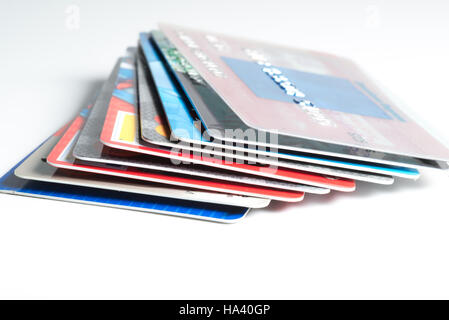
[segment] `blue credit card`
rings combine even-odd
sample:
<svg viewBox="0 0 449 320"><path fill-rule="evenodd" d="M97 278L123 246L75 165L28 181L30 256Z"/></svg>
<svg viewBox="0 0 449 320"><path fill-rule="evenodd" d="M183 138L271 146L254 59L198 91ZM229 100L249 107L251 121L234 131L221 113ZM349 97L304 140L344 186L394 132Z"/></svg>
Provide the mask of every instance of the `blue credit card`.
<svg viewBox="0 0 449 320"><path fill-rule="evenodd" d="M146 60L157 91L165 112L169 126L174 135L181 139L187 139L197 141L204 141L200 130L199 130L193 125L194 120L189 110L188 103L180 93L176 85L172 80L170 75L166 70L159 54L148 38L148 34L142 33L140 35L140 44Z"/></svg>
<svg viewBox="0 0 449 320"><path fill-rule="evenodd" d="M150 35L146 33L140 33L140 44L149 68L151 71L153 80L157 88L165 94L158 93L171 128L175 135L181 139L193 140L199 143L209 142L201 133L194 124L194 118L191 116L192 104L179 93L178 84L187 96L188 93L181 81L175 82L170 73L166 68L162 60L163 59L150 39ZM418 170L411 168L389 165L375 164L357 161L339 160L332 159L328 157L309 156L287 153L268 152L263 152L273 157L285 158L285 156L296 161L303 161L305 162L318 161L322 164L332 166L345 165L350 167L350 169L363 171L368 169L379 171L385 174L403 175L411 177L419 177L420 174ZM171 68L170 62L166 64Z"/></svg>
<svg viewBox="0 0 449 320"><path fill-rule="evenodd" d="M4 175L0 180L0 192L6 193L49 198L73 202L81 202L89 204L104 206L110 206L133 210L181 216L200 219L224 222L234 222L244 217L248 211L248 208L206 203L143 195L133 193L113 191L86 187L75 186L46 182L42 182L18 178L14 174L15 169L29 157L27 156Z"/></svg>

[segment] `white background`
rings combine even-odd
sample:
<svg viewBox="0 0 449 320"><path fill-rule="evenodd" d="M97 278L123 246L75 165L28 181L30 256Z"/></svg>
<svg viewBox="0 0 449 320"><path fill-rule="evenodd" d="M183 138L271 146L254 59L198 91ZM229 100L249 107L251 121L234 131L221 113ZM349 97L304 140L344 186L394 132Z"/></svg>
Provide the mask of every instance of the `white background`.
<svg viewBox="0 0 449 320"><path fill-rule="evenodd" d="M268 209L253 211L246 220L234 225L224 225L122 210L13 196L0 194L0 298L449 298L449 246L448 172L424 171L418 182L400 180L392 186L379 186L359 183L357 192L351 194L335 193L324 196L307 196L303 203L292 205L273 203ZM0 12L0 111L0 171L5 172L59 127L71 118L106 77L126 46L136 44L138 32L155 28L158 20L344 55L357 61L378 80L406 102L412 111L447 138L449 51L449 6L447 1L310 1L185 1L1 1Z"/></svg>

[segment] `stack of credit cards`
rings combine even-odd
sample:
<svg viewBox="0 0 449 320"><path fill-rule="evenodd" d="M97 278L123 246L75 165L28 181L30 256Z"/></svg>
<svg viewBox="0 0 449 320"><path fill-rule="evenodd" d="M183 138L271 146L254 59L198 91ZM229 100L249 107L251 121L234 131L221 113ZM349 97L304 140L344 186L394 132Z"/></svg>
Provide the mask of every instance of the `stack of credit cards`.
<svg viewBox="0 0 449 320"><path fill-rule="evenodd" d="M354 192L357 182L391 185L397 179L419 179L419 167L448 169L449 150L401 109L390 96L349 60L323 53L278 46L170 25L162 24L159 30L139 34L137 47L130 47L117 62L103 87L71 123L65 125L0 179L1 192L130 209L221 222L235 222L245 217L249 210L266 207L272 201L301 202L307 193L322 195L331 192Z"/></svg>

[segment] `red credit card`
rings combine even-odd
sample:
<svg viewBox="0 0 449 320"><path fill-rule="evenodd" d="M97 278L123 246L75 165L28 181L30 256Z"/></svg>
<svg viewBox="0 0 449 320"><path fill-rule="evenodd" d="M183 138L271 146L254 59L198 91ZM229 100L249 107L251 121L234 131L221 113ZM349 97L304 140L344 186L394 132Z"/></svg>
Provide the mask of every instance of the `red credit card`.
<svg viewBox="0 0 449 320"><path fill-rule="evenodd" d="M192 188L206 190L235 194L252 196L290 202L297 202L303 199L304 193L300 192L275 189L217 180L193 178L161 173L124 166L104 165L92 164L88 162L82 162L73 158L72 151L78 136L84 124L84 117L78 116L71 125L47 157L47 162L55 167L95 173L129 178Z"/></svg>

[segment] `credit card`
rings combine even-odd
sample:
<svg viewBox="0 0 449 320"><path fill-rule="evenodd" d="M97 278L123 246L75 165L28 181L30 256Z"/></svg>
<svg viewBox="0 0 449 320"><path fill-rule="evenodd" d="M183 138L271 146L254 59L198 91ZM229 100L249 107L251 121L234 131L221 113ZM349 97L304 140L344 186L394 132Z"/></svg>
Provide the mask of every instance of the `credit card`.
<svg viewBox="0 0 449 320"><path fill-rule="evenodd" d="M388 97L352 63L344 59L314 52L273 46L185 28L163 24L161 30L187 60L194 69L247 127L266 132L274 131L280 134L277 141L283 148L303 152L311 152L333 156L372 161L395 165L404 163L408 166L424 166L440 168L446 168L449 157L449 150L423 129L390 101ZM214 119L207 119L207 112L199 113L209 132L213 129ZM232 124L233 118L226 120ZM226 129L234 129L228 125Z"/></svg>
<svg viewBox="0 0 449 320"><path fill-rule="evenodd" d="M123 192L78 186L64 185L57 183L42 182L19 178L14 175L14 171L29 157L26 157L0 178L0 193L17 195L79 203L154 213L226 223L233 223L238 221L245 217L249 209L236 206L228 206L221 204L212 204L201 202L197 202Z"/></svg>
<svg viewBox="0 0 449 320"><path fill-rule="evenodd" d="M89 117L101 119L106 115L100 139L104 144L112 148L120 149L162 157L168 158L179 163L183 162L204 165L259 176L329 189L348 192L355 190L355 184L353 180L324 176L292 170L263 165L251 165L224 160L220 157L216 158L206 157L202 152L199 156L189 151L172 148L165 148L148 144L144 144L139 140L137 109L135 103L131 103L131 91L127 91L129 95L126 100L121 99L122 94L115 95L119 89L115 89L109 104L102 109L101 106L96 106ZM132 68L130 68L125 74L129 75L129 78L123 78L119 77L116 83L116 87L121 87L122 83L131 84L133 80L133 76L131 74ZM75 150L76 157L80 159L89 160L83 156ZM93 121L93 126L96 127L100 121ZM86 130L91 126L88 119L86 126Z"/></svg>
<svg viewBox="0 0 449 320"><path fill-rule="evenodd" d="M217 154L222 154L216 150L224 150L225 156L231 152L235 152L232 157L239 159L253 158L253 162L272 165L299 170L381 184L392 184L394 180L390 175L414 179L419 178L419 172L415 169L387 166L361 164L354 161L339 161L330 159L279 153L263 151L211 142L201 134L197 124L187 109L192 106L178 92L170 77L169 73L161 64L159 56L153 44L149 41L148 34L142 33L140 37L141 50L147 59L147 66L157 65L156 70L151 71L156 87L159 87L161 103L166 112L163 116L157 102L152 99L151 94L154 90L147 79L141 59L138 59L138 71L139 102L142 132L152 139L147 142L166 140L159 144L175 146L167 138L169 130L164 119L166 115L171 125L175 130L172 134L184 142L191 142L208 146L208 150L215 150ZM158 41L156 36L156 42L162 42L160 48L170 63L171 68L185 88L191 88L186 91L193 103L205 103L202 96L206 99L212 95L204 93L200 95L196 92L204 90L204 85L193 81L177 65L186 63L177 61L175 49L166 45L164 41ZM179 114L187 115L188 120L179 121ZM336 169L332 167L344 167L349 170ZM197 135L202 136L201 140L194 140ZM241 157L242 153L247 153L247 157ZM379 173L381 175L365 173L367 172ZM214 101L208 102L214 107ZM309 163L316 162L318 166ZM164 131L164 135L159 134Z"/></svg>

